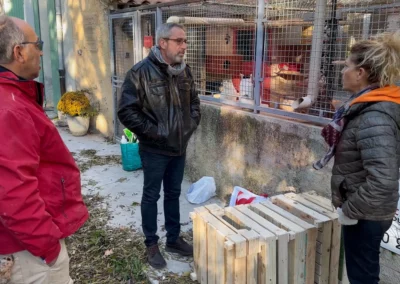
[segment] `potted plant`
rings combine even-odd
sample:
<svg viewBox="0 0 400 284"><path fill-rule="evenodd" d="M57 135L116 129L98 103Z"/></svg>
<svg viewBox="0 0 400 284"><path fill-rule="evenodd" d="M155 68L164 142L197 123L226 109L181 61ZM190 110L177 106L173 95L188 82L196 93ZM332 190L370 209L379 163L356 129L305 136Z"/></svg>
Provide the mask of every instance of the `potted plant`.
<svg viewBox="0 0 400 284"><path fill-rule="evenodd" d="M69 129L74 136L81 136L86 135L89 128L90 118L97 115L98 113L90 104L90 102L83 91L66 92L61 98L57 106L58 110L67 116L67 122Z"/></svg>

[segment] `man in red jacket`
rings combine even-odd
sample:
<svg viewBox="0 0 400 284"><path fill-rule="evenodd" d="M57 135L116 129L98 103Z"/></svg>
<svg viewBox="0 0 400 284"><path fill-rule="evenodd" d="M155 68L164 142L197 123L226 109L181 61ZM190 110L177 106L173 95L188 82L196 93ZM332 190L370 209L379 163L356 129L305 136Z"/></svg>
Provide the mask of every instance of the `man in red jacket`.
<svg viewBox="0 0 400 284"><path fill-rule="evenodd" d="M33 80L39 75L43 44L34 31L25 21L5 16L0 16L0 167L0 269L9 270L0 274L0 281L6 279L13 283L63 284L72 283L69 273L69 259L65 246L64 239L78 230L88 218L88 212L81 195L80 172L73 158L52 122L48 118L43 109L43 85Z"/></svg>

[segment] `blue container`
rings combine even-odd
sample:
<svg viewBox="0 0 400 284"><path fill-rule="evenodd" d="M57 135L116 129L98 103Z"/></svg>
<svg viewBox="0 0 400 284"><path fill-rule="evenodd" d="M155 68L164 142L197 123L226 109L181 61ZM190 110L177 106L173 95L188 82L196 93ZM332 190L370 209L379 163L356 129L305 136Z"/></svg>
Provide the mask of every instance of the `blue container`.
<svg viewBox="0 0 400 284"><path fill-rule="evenodd" d="M120 144L122 157L122 164L123 170L128 171L133 171L141 168L143 166L142 165L139 153L139 144L137 143L126 143L124 144Z"/></svg>

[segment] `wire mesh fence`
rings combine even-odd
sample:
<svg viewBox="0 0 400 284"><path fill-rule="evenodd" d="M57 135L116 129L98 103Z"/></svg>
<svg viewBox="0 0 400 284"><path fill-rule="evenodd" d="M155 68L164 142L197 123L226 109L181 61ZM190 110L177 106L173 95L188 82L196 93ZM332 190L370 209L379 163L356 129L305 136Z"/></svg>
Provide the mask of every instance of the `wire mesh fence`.
<svg viewBox="0 0 400 284"><path fill-rule="evenodd" d="M155 39L156 23L175 22L185 26L188 42L186 61L191 67L198 91L202 99L213 100L232 105L243 106L259 111L279 110L290 116L300 118L295 114L300 114L305 120L316 121L332 117L336 107L350 96L342 90L341 69L351 47L356 41L369 38L379 33L400 30L400 0L222 0L207 0L187 3L164 5L157 9L132 11L132 17L116 19L112 22L114 78L116 88L127 71L137 62L146 57Z"/></svg>
<svg viewBox="0 0 400 284"><path fill-rule="evenodd" d="M191 67L200 94L213 97L236 101L241 98L253 101L253 73L255 58L255 34L256 0L251 1L210 1L188 5L173 6L162 9L163 22L174 22L183 24L187 30L187 36L189 43L186 61Z"/></svg>

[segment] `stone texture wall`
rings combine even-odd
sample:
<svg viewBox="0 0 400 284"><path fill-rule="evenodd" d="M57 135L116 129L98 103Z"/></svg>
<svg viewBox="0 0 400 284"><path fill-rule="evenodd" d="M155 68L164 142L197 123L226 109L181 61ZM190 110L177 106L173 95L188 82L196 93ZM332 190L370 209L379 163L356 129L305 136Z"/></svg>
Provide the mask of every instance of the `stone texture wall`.
<svg viewBox="0 0 400 284"><path fill-rule="evenodd" d="M320 134L321 128L283 119L264 116L233 109L229 107L222 107L209 104L202 104L202 120L199 128L193 136L187 151L187 163L186 174L191 180L196 180L204 176L215 176L218 192L221 197L229 196L235 186L240 186L251 190L256 193L266 193L270 194L291 191L308 191L313 190L325 196L329 197L330 173L330 166L320 171L315 171L312 167L312 163L326 152L326 147Z"/></svg>

